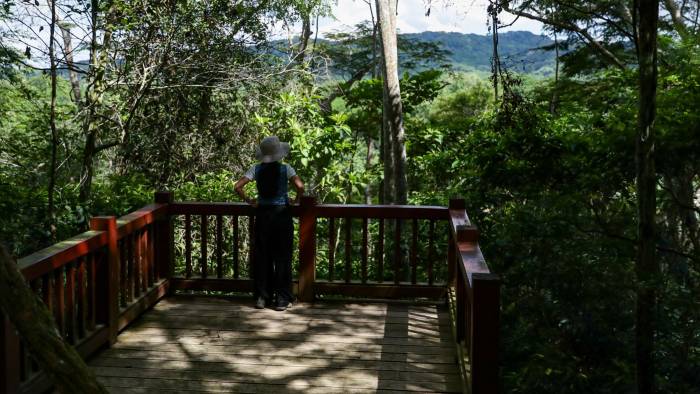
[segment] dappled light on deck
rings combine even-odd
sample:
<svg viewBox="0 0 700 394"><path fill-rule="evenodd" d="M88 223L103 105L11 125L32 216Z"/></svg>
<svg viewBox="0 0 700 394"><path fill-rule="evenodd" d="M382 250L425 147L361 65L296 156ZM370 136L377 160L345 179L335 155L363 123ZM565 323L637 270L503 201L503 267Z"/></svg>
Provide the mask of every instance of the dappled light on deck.
<svg viewBox="0 0 700 394"><path fill-rule="evenodd" d="M268 309L255 310L250 299L176 296L162 301L121 334L112 348L100 354L90 362L100 380L114 392L138 392L145 389L184 390L207 392L363 392L376 390L458 392L462 389L447 309L441 304L377 303L301 303L282 313Z"/></svg>

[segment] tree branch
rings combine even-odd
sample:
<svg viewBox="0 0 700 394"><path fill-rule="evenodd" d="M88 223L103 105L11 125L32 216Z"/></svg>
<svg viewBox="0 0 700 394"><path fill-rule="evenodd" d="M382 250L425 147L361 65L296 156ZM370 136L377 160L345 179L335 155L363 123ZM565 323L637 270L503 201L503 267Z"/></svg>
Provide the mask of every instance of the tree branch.
<svg viewBox="0 0 700 394"><path fill-rule="evenodd" d="M538 21L545 24L578 33L605 58L618 68L622 69L626 69L626 65L592 36L587 30L579 27L574 24L556 21L537 15L532 14L521 10L516 10L509 7L507 3L502 3L504 10L514 15L521 16L529 19Z"/></svg>
<svg viewBox="0 0 700 394"><path fill-rule="evenodd" d="M675 2L674 0L664 0L663 2L671 18L672 23L676 31L682 39L686 38L688 34L687 28L683 20L681 10Z"/></svg>

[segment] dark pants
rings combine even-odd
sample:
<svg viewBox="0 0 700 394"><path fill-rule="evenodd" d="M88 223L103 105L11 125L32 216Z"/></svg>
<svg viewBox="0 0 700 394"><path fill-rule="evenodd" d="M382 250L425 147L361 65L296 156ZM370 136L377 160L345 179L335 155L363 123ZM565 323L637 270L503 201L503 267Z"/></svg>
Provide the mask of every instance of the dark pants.
<svg viewBox="0 0 700 394"><path fill-rule="evenodd" d="M277 295L278 302L292 301L292 277L291 266L293 239L293 224L291 215L287 206L259 206L256 213L255 232L255 260L253 268L253 273L255 296L271 299L273 294Z"/></svg>

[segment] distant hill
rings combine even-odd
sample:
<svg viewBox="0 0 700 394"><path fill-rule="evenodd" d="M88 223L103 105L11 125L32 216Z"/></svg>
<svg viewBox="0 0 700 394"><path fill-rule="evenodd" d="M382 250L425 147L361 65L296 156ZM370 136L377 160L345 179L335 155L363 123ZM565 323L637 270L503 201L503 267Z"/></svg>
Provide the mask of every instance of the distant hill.
<svg viewBox="0 0 700 394"><path fill-rule="evenodd" d="M502 64L515 71L528 73L547 74L552 72L554 65L554 52L537 49L555 43L546 36L538 35L525 31L513 31L499 34L499 53ZM465 34L454 32L427 32L403 34L407 38L439 43L443 48L453 53L449 57L454 70L474 70L487 71L491 70L492 44L492 37L487 35Z"/></svg>

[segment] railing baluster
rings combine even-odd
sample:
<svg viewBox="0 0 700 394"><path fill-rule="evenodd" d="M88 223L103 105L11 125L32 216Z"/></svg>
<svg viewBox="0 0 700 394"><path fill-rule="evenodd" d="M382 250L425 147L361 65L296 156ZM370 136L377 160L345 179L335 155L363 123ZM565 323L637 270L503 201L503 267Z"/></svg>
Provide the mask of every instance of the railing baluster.
<svg viewBox="0 0 700 394"><path fill-rule="evenodd" d="M64 295L65 297L64 286L63 267L59 267L54 270L54 285L55 305L55 317L58 329L60 334L62 338L65 338L65 310Z"/></svg>
<svg viewBox="0 0 700 394"><path fill-rule="evenodd" d="M233 262L234 278L238 280L240 276L239 255L239 217L234 215L233 220Z"/></svg>
<svg viewBox="0 0 700 394"><path fill-rule="evenodd" d="M456 288L456 305L455 309L456 313L456 338L457 342L461 342L465 341L466 337L466 324L467 324L465 316L466 308L466 301L465 299L466 295L464 279L462 275L457 279ZM466 347L467 351L470 347Z"/></svg>
<svg viewBox="0 0 700 394"><path fill-rule="evenodd" d="M75 309L76 305L75 300L75 267L74 262L71 262L66 265L66 283L65 287L66 293L66 297L65 301L66 305L66 338L70 344L75 344Z"/></svg>
<svg viewBox="0 0 700 394"><path fill-rule="evenodd" d="M248 276L252 278L252 272L254 263L255 255L255 216L252 214L249 218L249 244L248 267Z"/></svg>
<svg viewBox="0 0 700 394"><path fill-rule="evenodd" d="M141 247L139 240L140 238L138 232L134 232L129 235L130 244L132 245L133 255L133 265L134 295L135 298L139 298L141 294L141 275L142 271L141 266L142 263L141 258Z"/></svg>
<svg viewBox="0 0 700 394"><path fill-rule="evenodd" d="M127 304L127 296L128 292L127 288L128 278L128 265L127 261L128 255L126 243L127 238L123 238L123 239L119 241L120 255L120 284L120 306L125 307Z"/></svg>
<svg viewBox="0 0 700 394"><path fill-rule="evenodd" d="M127 292L127 304L131 303L134 298L136 284L135 283L135 272L134 249L131 236L126 236L124 240L126 247L127 255L126 259L127 269L127 276L126 280Z"/></svg>
<svg viewBox="0 0 700 394"><path fill-rule="evenodd" d="M83 339L86 334L86 319L87 315L86 310L86 299L85 301L86 293L85 289L86 269L86 258L82 258L78 260L77 277L76 281L77 291L76 295L77 299L77 328L78 338Z"/></svg>
<svg viewBox="0 0 700 394"><path fill-rule="evenodd" d="M396 218L395 223L394 246L394 283L398 285L401 279L400 275L402 260L401 242L402 220Z"/></svg>
<svg viewBox="0 0 700 394"><path fill-rule="evenodd" d="M142 268L143 272L142 277L142 292L146 293L149 287L151 281L149 275L151 270L150 265L148 245L148 230L146 226L139 233L139 238L141 246L141 252Z"/></svg>
<svg viewBox="0 0 700 394"><path fill-rule="evenodd" d="M344 270L345 282L348 283L351 281L352 271L352 255L351 234L351 230L352 220L349 216L345 220L345 257L344 262L345 268Z"/></svg>
<svg viewBox="0 0 700 394"><path fill-rule="evenodd" d="M150 275L151 281L151 285L159 281L160 272L160 268L158 258L158 253L156 250L159 246L159 241L158 237L159 229L161 226L161 222L154 222L148 226L149 236L149 258L151 262L151 271ZM167 244L162 246L166 248Z"/></svg>
<svg viewBox="0 0 700 394"><path fill-rule="evenodd" d="M435 234L434 236L435 228L435 221L430 219L429 232L428 259L428 283L432 286L434 282L434 263L435 257L434 244Z"/></svg>
<svg viewBox="0 0 700 394"><path fill-rule="evenodd" d="M415 217L412 220L412 239L410 255L411 273L411 283L416 285L417 281L417 259L418 237L418 221Z"/></svg>
<svg viewBox="0 0 700 394"><path fill-rule="evenodd" d="M186 213L185 218L185 258L186 262L185 275L186 278L190 278L192 275L192 243L191 220L191 215Z"/></svg>
<svg viewBox="0 0 700 394"><path fill-rule="evenodd" d="M329 242L328 250L329 272L329 281L334 281L335 252L335 218L331 217L329 220L329 238L328 236Z"/></svg>
<svg viewBox="0 0 700 394"><path fill-rule="evenodd" d="M148 273L148 284L149 288L153 285L156 279L155 277L156 273L156 266L154 257L155 257L154 249L155 231L154 232L155 227L153 223L145 228L146 243L147 255L146 253L149 268Z"/></svg>
<svg viewBox="0 0 700 394"><path fill-rule="evenodd" d="M92 332L95 329L96 321L96 293L95 289L96 281L96 269L95 254L93 252L87 256L87 296L88 306L87 310L88 314L87 329Z"/></svg>
<svg viewBox="0 0 700 394"><path fill-rule="evenodd" d="M377 281L381 283L384 278L384 220L383 218L379 220L378 238L377 255Z"/></svg>
<svg viewBox="0 0 700 394"><path fill-rule="evenodd" d="M215 237L216 247L215 253L216 255L216 265L217 278L223 278L223 262L222 258L223 256L222 251L223 225L222 221L223 219L222 215L216 215L216 233Z"/></svg>
<svg viewBox="0 0 700 394"><path fill-rule="evenodd" d="M367 283L367 276L368 254L368 218L364 216L363 221L362 244L362 259L361 274L362 284Z"/></svg>
<svg viewBox="0 0 700 394"><path fill-rule="evenodd" d="M208 227L208 217L206 214L201 216L200 235L201 235L200 244L201 257L200 266L200 272L202 278L207 278L208 274L208 253L207 249Z"/></svg>

